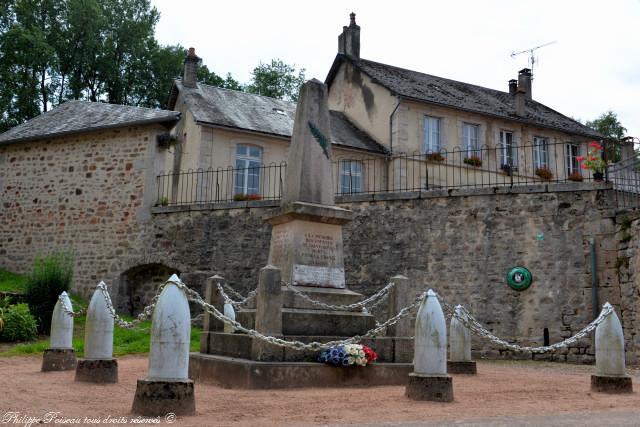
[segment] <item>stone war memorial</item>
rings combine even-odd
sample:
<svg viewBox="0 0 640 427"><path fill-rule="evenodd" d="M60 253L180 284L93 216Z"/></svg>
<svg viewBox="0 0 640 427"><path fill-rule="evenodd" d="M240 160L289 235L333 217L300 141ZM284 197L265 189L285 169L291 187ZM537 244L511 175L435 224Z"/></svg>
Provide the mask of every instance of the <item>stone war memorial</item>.
<svg viewBox="0 0 640 427"><path fill-rule="evenodd" d="M272 226L268 265L261 269L255 300L235 312L235 320L245 327L254 329L262 334L301 344L297 346L272 344L237 331L229 333L222 322L209 316L204 323L200 353L191 354L189 375L197 381L209 382L235 388L275 388L319 386L403 384L411 368L411 341L406 327L404 336L387 336L363 341L376 348L379 362L362 370L339 370L314 362L321 347L313 344L342 340L365 333L376 327L375 317L357 304L365 297L346 288L345 279L342 226L352 220L352 211L335 206L331 148L331 135L326 85L314 79L304 84L300 92L281 205L264 216L263 220ZM224 278L215 275L207 282L206 299L221 311L225 305ZM397 276L396 281L400 288L408 279ZM400 304L404 303L403 298L397 298Z"/></svg>

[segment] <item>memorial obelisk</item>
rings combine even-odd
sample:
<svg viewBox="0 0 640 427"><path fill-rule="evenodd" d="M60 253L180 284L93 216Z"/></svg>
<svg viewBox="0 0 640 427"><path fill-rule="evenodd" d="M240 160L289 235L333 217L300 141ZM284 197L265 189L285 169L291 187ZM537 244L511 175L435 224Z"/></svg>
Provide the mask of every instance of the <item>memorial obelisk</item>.
<svg viewBox="0 0 640 427"><path fill-rule="evenodd" d="M345 281L342 232L342 226L352 220L352 212L335 206L330 121L326 86L314 78L301 87L287 164L281 207L264 217L265 221L273 225L269 257L269 264L281 270L282 280L297 286L306 286L345 289Z"/></svg>

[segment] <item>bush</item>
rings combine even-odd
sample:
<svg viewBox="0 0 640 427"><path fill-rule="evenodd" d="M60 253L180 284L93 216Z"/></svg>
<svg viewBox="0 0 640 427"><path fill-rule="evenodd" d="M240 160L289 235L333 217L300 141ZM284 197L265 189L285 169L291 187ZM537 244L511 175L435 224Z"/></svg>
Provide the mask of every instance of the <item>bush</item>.
<svg viewBox="0 0 640 427"><path fill-rule="evenodd" d="M2 312L2 329L0 329L0 341L12 342L15 341L26 341L34 339L37 333L37 326L35 318L32 315L27 304L21 303L22 304L12 305Z"/></svg>
<svg viewBox="0 0 640 427"><path fill-rule="evenodd" d="M553 174L549 168L545 167L540 167L535 170L535 174L541 178L541 179L549 181L553 179Z"/></svg>
<svg viewBox="0 0 640 427"><path fill-rule="evenodd" d="M61 253L57 253L44 257L36 257L33 267L27 278L25 294L25 299L36 319L38 326L38 330L42 333L48 333L50 329L51 318L55 304L58 300L59 295L64 291L68 291L71 285L73 274L73 262L72 258L69 254Z"/></svg>

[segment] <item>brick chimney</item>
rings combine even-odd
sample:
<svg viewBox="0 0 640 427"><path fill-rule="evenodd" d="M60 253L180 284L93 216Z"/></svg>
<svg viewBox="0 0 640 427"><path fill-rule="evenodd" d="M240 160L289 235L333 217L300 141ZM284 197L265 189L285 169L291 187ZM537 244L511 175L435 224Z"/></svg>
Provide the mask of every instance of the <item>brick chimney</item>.
<svg viewBox="0 0 640 427"><path fill-rule="evenodd" d="M514 79L512 79L508 81L509 87L509 94L513 96L514 95L516 94L517 89L518 81Z"/></svg>
<svg viewBox="0 0 640 427"><path fill-rule="evenodd" d="M360 58L360 26L357 25L355 19L355 13L350 13L350 23L348 27L344 25L342 34L339 35L339 53L355 58Z"/></svg>
<svg viewBox="0 0 640 427"><path fill-rule="evenodd" d="M531 82L532 78L531 70L527 68L523 68L525 69L520 70L518 74L518 89L521 89L525 93L525 98L531 100L532 98L532 86Z"/></svg>
<svg viewBox="0 0 640 427"><path fill-rule="evenodd" d="M197 87L197 72L200 59L195 53L195 48L190 47L184 61L183 77L182 82L185 87Z"/></svg>

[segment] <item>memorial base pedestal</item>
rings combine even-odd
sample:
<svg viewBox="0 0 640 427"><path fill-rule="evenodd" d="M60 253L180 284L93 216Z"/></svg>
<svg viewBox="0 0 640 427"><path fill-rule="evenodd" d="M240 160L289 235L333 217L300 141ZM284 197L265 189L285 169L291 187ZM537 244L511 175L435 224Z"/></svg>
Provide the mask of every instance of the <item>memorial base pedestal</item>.
<svg viewBox="0 0 640 427"><path fill-rule="evenodd" d="M138 379L136 391L132 408L132 413L148 416L165 416L170 413L177 415L191 415L195 414L195 408L194 385L193 381L188 379L184 380L150 379Z"/></svg>
<svg viewBox="0 0 640 427"><path fill-rule="evenodd" d="M632 380L630 376L607 376L591 375L591 390L596 392L613 393L629 393L633 392L632 384Z"/></svg>
<svg viewBox="0 0 640 427"><path fill-rule="evenodd" d="M104 383L118 383L118 366L117 359L112 358L110 359L82 359L78 360L76 370L75 381L83 382Z"/></svg>
<svg viewBox="0 0 640 427"><path fill-rule="evenodd" d="M405 394L409 399L421 401L428 401L449 402L453 401L453 395L452 378L448 375L441 375L433 376L410 373L408 379Z"/></svg>
<svg viewBox="0 0 640 427"><path fill-rule="evenodd" d="M450 374L464 374L473 375L477 374L477 369L475 361L447 361L447 372Z"/></svg>
<svg viewBox="0 0 640 427"><path fill-rule="evenodd" d="M41 371L45 372L48 371L63 371L76 369L76 358L74 349L71 348L67 349L49 348L44 351Z"/></svg>

